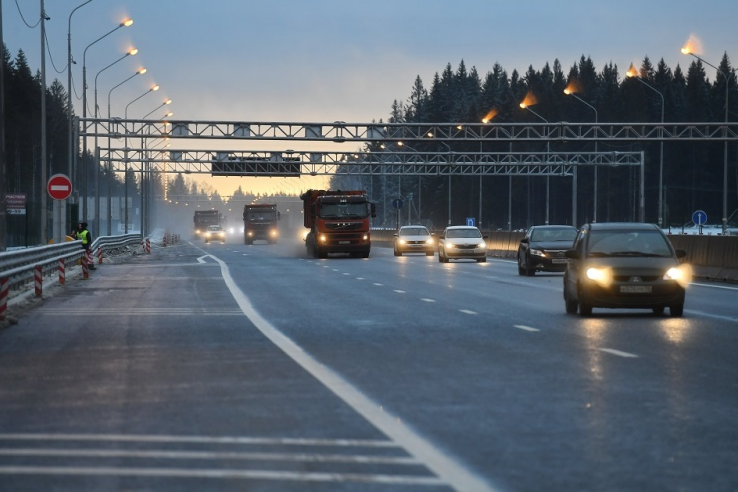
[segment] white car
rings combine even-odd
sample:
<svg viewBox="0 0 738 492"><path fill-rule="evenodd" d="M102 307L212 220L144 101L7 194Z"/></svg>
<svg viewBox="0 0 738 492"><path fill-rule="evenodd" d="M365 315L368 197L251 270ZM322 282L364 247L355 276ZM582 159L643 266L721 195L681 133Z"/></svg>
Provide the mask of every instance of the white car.
<svg viewBox="0 0 738 492"><path fill-rule="evenodd" d="M487 251L486 236L483 236L477 227L469 226L450 226L445 229L443 233L439 238L438 248L439 256L439 262L446 263L451 259L473 259L481 263L486 262Z"/></svg>
<svg viewBox="0 0 738 492"><path fill-rule="evenodd" d="M210 225L205 232L204 236L206 244L213 240L218 240L225 244L225 239L226 233L222 226L218 225Z"/></svg>

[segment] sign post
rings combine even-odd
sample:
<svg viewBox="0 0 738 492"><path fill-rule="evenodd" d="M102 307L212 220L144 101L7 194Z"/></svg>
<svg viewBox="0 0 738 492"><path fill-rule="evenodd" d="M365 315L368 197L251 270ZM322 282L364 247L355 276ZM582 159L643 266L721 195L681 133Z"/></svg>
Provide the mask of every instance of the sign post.
<svg viewBox="0 0 738 492"><path fill-rule="evenodd" d="M707 215L703 210L698 210L693 213L692 218L693 222L699 227L699 232L700 236L703 232L702 227L706 222L707 220Z"/></svg>
<svg viewBox="0 0 738 492"><path fill-rule="evenodd" d="M69 178L63 174L55 174L49 178L47 185L47 191L50 197L54 199L53 208L53 242L59 244L63 242L63 237L69 231L62 231L63 226L65 221L62 216L66 209L66 204L65 200L71 196L72 192L72 184Z"/></svg>

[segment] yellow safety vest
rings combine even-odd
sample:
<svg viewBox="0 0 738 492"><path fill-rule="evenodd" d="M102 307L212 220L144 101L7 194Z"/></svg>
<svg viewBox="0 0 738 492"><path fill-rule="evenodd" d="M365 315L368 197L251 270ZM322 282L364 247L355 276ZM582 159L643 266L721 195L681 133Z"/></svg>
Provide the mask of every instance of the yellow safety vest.
<svg viewBox="0 0 738 492"><path fill-rule="evenodd" d="M76 237L77 239L81 239L83 243L83 245L86 245L88 242L88 237L87 239L88 233L88 232L89 231L85 230L84 231L76 233Z"/></svg>

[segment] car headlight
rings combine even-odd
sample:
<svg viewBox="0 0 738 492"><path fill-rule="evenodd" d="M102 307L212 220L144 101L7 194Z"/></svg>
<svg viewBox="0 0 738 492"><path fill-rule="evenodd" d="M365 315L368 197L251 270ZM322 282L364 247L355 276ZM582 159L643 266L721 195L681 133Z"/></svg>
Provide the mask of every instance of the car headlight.
<svg viewBox="0 0 738 492"><path fill-rule="evenodd" d="M455 246L454 244L450 243L446 243L445 246L445 248L449 249L453 249Z"/></svg>
<svg viewBox="0 0 738 492"><path fill-rule="evenodd" d="M612 282L612 271L608 268L599 268L591 267L587 269L586 274L587 278L596 282L602 286L605 287L609 286Z"/></svg>
<svg viewBox="0 0 738 492"><path fill-rule="evenodd" d="M486 243L484 242L482 242L475 246L479 249L486 249Z"/></svg>
<svg viewBox="0 0 738 492"><path fill-rule="evenodd" d="M673 280L679 283L682 287L686 287L690 283L692 279L692 270L691 265L684 264L677 267L673 267L668 270L663 276L663 280Z"/></svg>
<svg viewBox="0 0 738 492"><path fill-rule="evenodd" d="M406 240L402 239L399 239L398 242L401 246L402 245L406 244Z"/></svg>
<svg viewBox="0 0 738 492"><path fill-rule="evenodd" d="M432 245L434 244L434 240L431 238L427 240L426 239L426 244L428 245Z"/></svg>
<svg viewBox="0 0 738 492"><path fill-rule="evenodd" d="M275 229L276 230L271 230L270 232L270 236L272 237L276 237L277 235L277 230Z"/></svg>
<svg viewBox="0 0 738 492"><path fill-rule="evenodd" d="M537 249L530 249L530 254L533 255L538 256L545 257L545 252L542 251Z"/></svg>
<svg viewBox="0 0 738 492"><path fill-rule="evenodd" d="M247 232L248 237L252 237L253 235L253 231L248 231L248 234Z"/></svg>

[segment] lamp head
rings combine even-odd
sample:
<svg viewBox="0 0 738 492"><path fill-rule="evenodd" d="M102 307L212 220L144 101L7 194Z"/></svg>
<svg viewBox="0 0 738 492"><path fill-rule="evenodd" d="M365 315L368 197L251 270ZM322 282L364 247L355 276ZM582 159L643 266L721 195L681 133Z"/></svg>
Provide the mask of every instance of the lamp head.
<svg viewBox="0 0 738 492"><path fill-rule="evenodd" d="M133 20L130 18L126 19L120 24L120 27L128 27L132 25L133 24Z"/></svg>
<svg viewBox="0 0 738 492"><path fill-rule="evenodd" d="M563 91L565 95L571 95L572 93L570 89L569 88L565 88L567 89L563 89L565 90Z"/></svg>
<svg viewBox="0 0 738 492"><path fill-rule="evenodd" d="M636 77L637 75L637 71L632 63L631 64L628 70L625 75L629 78Z"/></svg>
<svg viewBox="0 0 738 492"><path fill-rule="evenodd" d="M171 104L173 102L171 101L173 100L169 99L165 101L164 104L167 105Z"/></svg>
<svg viewBox="0 0 738 492"><path fill-rule="evenodd" d="M521 102L519 105L522 109L526 109L527 108L527 104L525 102Z"/></svg>
<svg viewBox="0 0 738 492"><path fill-rule="evenodd" d="M686 55L690 54L690 51L688 47L686 46L684 47L682 47L680 51L681 51L681 53Z"/></svg>
<svg viewBox="0 0 738 492"><path fill-rule="evenodd" d="M131 56L133 56L137 54L139 50L136 48L132 48L127 54Z"/></svg>
<svg viewBox="0 0 738 492"><path fill-rule="evenodd" d="M142 68L137 71L137 74L144 74L148 71L147 70L146 68Z"/></svg>
<svg viewBox="0 0 738 492"><path fill-rule="evenodd" d="M158 85L153 86L150 90L151 91L155 91L159 90L160 86Z"/></svg>

